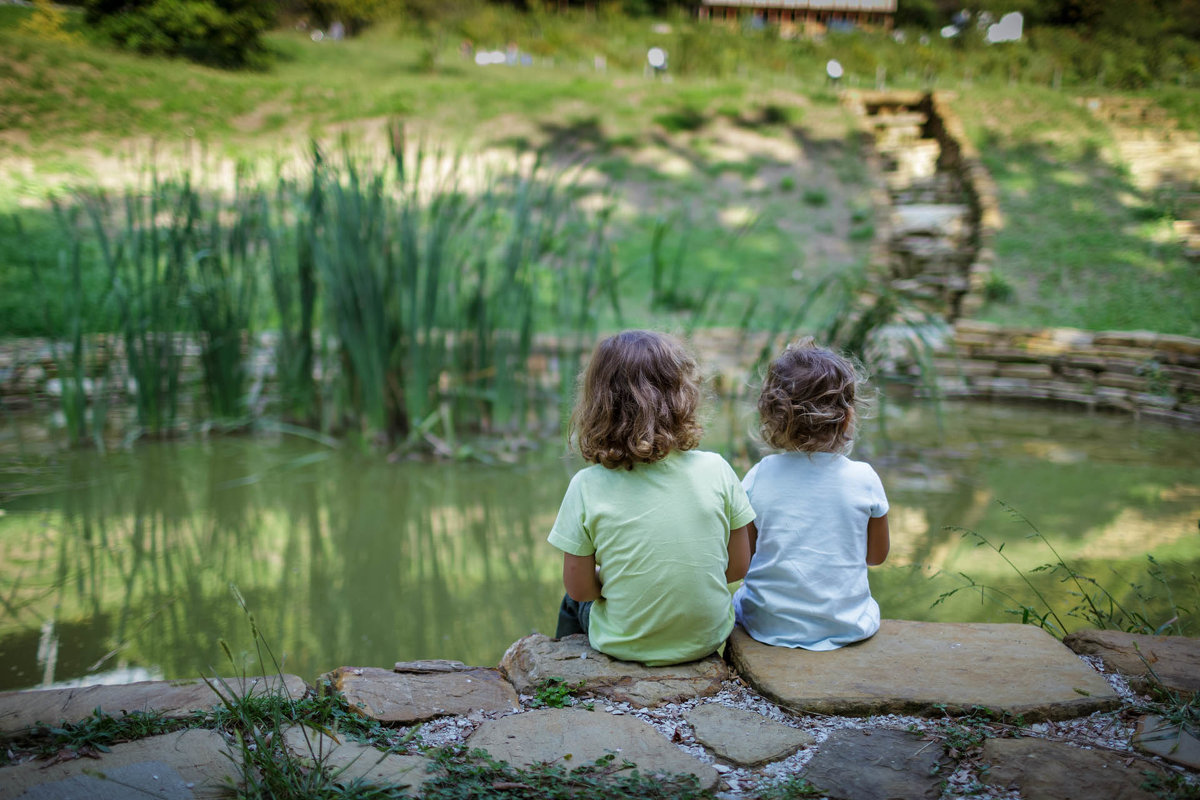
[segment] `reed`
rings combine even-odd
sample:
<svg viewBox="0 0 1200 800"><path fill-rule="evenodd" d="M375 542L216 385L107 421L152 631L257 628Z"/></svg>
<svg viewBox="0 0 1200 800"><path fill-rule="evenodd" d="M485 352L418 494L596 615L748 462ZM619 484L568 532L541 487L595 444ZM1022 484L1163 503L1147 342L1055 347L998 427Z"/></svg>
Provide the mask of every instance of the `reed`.
<svg viewBox="0 0 1200 800"><path fill-rule="evenodd" d="M117 315L117 329L124 343L130 389L134 393L137 423L144 433L163 436L174 429L179 408L182 347L178 334L184 327L186 282L185 263L199 212L183 190L152 173L145 195L129 188L117 202L101 191L83 199L103 261Z"/></svg>

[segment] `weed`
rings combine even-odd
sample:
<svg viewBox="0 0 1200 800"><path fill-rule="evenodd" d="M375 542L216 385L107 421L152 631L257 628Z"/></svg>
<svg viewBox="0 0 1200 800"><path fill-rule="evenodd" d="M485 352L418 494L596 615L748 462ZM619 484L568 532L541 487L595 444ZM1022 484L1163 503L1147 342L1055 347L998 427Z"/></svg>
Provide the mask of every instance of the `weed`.
<svg viewBox="0 0 1200 800"><path fill-rule="evenodd" d="M462 745L446 747L436 752L431 767L432 777L422 785L421 795L424 800L463 800L467 798L500 797L523 800L688 800L713 797L712 791L699 789L697 777L690 775L642 775L631 761L617 762L614 753L604 756L592 763L569 769L562 764L544 763L521 767L493 760L485 751L468 749Z"/></svg>
<svg viewBox="0 0 1200 800"><path fill-rule="evenodd" d="M196 726L202 721L203 715L169 719L155 711L147 712L135 711L120 715L106 714L97 707L87 719L77 722L62 722L51 725L37 725L20 743L17 748L24 751L33 751L41 757L55 756L65 750L77 752L91 748L105 753L113 745Z"/></svg>
<svg viewBox="0 0 1200 800"><path fill-rule="evenodd" d="M1068 631L1064 617L1078 618L1094 628L1149 634L1182 633L1181 617L1190 615L1193 609L1178 605L1160 564L1149 555L1147 572L1152 581L1160 585L1171 607L1171 616L1164 622L1155 624L1140 610L1092 577L1082 574L1066 562L1048 538L1027 518L1002 500L997 502L1018 522L1030 529L1025 538L1038 541L1049 550L1054 559L1026 571L1018 567L1004 552L1004 544L997 545L984 535L971 530L951 527L947 530L958 530L963 537L973 539L978 547L989 547L1012 569L1036 600L1032 603L1018 599L1010 593L978 582L963 573L959 575L965 584L941 594L934 602L935 607L963 590L977 593L982 597L991 595L1013 605L1006 612L1020 617L1022 623L1038 625L1060 638ZM1055 577L1073 588L1069 595L1075 598L1075 605L1062 613L1052 605L1030 577L1039 574ZM1129 584L1134 597L1145 608L1148 598L1139 584Z"/></svg>
<svg viewBox="0 0 1200 800"><path fill-rule="evenodd" d="M536 686L534 690L534 695L531 705L536 708L546 707L561 708L572 704L575 693L581 691L586 685L586 681L581 681L576 684L567 683L563 677L548 677ZM584 705L591 711L591 704Z"/></svg>
<svg viewBox="0 0 1200 800"><path fill-rule="evenodd" d="M792 800L796 798L819 797L824 793L806 779L795 775L791 775L779 780L757 787L753 796L757 800Z"/></svg>
<svg viewBox="0 0 1200 800"><path fill-rule="evenodd" d="M1187 775L1172 771L1160 772L1147 770L1143 772L1144 780L1138 787L1143 789L1164 800L1200 800L1200 783L1190 779Z"/></svg>
<svg viewBox="0 0 1200 800"><path fill-rule="evenodd" d="M786 175L780 180L779 187L779 191L785 193L794 191L797 185L794 176Z"/></svg>
<svg viewBox="0 0 1200 800"><path fill-rule="evenodd" d="M993 271L988 274L984 287L984 297L988 302L1005 303L1011 302L1015 298L1016 292L1010 281L999 273Z"/></svg>
<svg viewBox="0 0 1200 800"><path fill-rule="evenodd" d="M805 204L814 207L819 207L827 205L829 201L829 196L828 191L822 188L807 188L802 194L802 199Z"/></svg>

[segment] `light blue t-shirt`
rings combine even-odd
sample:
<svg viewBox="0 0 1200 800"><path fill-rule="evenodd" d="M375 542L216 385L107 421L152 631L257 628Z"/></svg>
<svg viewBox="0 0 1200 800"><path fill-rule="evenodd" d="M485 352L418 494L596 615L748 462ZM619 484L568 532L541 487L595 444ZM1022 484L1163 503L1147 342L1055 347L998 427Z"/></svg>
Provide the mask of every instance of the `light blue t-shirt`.
<svg viewBox="0 0 1200 800"><path fill-rule="evenodd" d="M830 650L870 637L879 629L880 609L870 593L866 560L868 518L884 516L889 508L880 479L868 464L852 461L841 454L791 452L764 457L742 481L757 516L757 547L744 583L734 596L737 620L753 638L763 643L819 651Z"/></svg>

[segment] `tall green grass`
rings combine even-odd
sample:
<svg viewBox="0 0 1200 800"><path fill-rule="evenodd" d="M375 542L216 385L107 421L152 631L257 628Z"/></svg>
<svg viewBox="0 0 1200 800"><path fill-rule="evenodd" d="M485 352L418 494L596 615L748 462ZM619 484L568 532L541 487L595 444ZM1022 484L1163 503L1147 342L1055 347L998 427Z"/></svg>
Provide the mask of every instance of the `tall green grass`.
<svg viewBox="0 0 1200 800"><path fill-rule="evenodd" d="M410 147L397 127L391 151L383 161L356 154L346 145L332 157L314 147L305 177L260 178L240 169L227 188L203 188L188 174L167 179L150 169L141 185L119 195L81 194L63 208L66 337L64 373L80 375L83 331L105 326L87 315L110 303L114 330L121 340L139 430L165 436L187 424L243 422L259 411L247 405L257 297L270 297L277 393L268 414L390 447L452 450L463 432L510 436L548 428L558 420L559 392L531 370L531 364L574 357L594 335L603 304L617 307L619 298L607 235L610 207L601 190L582 187L570 175L533 154L490 167L420 145ZM84 438L82 376L63 395L74 441ZM78 277L100 267L108 278L99 293ZM198 360L202 379L197 387L186 382L185 358Z"/></svg>

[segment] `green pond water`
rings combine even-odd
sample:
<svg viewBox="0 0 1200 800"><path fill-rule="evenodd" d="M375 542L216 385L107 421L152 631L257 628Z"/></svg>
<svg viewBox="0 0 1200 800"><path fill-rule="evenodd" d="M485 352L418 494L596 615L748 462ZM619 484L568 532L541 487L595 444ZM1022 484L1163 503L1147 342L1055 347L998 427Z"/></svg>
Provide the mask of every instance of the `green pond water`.
<svg viewBox="0 0 1200 800"><path fill-rule="evenodd" d="M0 433L0 689L231 673L222 640L242 670L275 669L255 643L249 618L233 595L236 586L281 668L309 679L340 665L387 666L399 660L446 658L494 666L510 643L531 631L551 633L561 590L561 555L544 542L570 475L581 465L551 444L515 465L397 463L292 437L217 438L187 443L147 443L105 455L57 450L35 440L10 420ZM872 573L872 586L887 618L1018 622L1004 610L1037 598L1000 556L949 527L979 531L1025 571L1055 558L1045 543L1027 536L1036 525L1066 561L1158 626L1171 618L1173 605L1195 608L1200 597L1200 431L1083 412L980 404L944 404L939 414L925 405L888 403L868 425L854 455L875 464L891 497L892 556ZM713 422L707 447L727 453L741 475L750 465L744 439L749 414L733 408ZM1045 572L1030 576L1071 628L1084 622L1066 615L1075 603L1072 584ZM1011 601L964 592L932 608L940 593L964 584L960 572L1013 596ZM1185 615L1182 632L1200 635ZM1150 573L1160 568L1165 586Z"/></svg>

